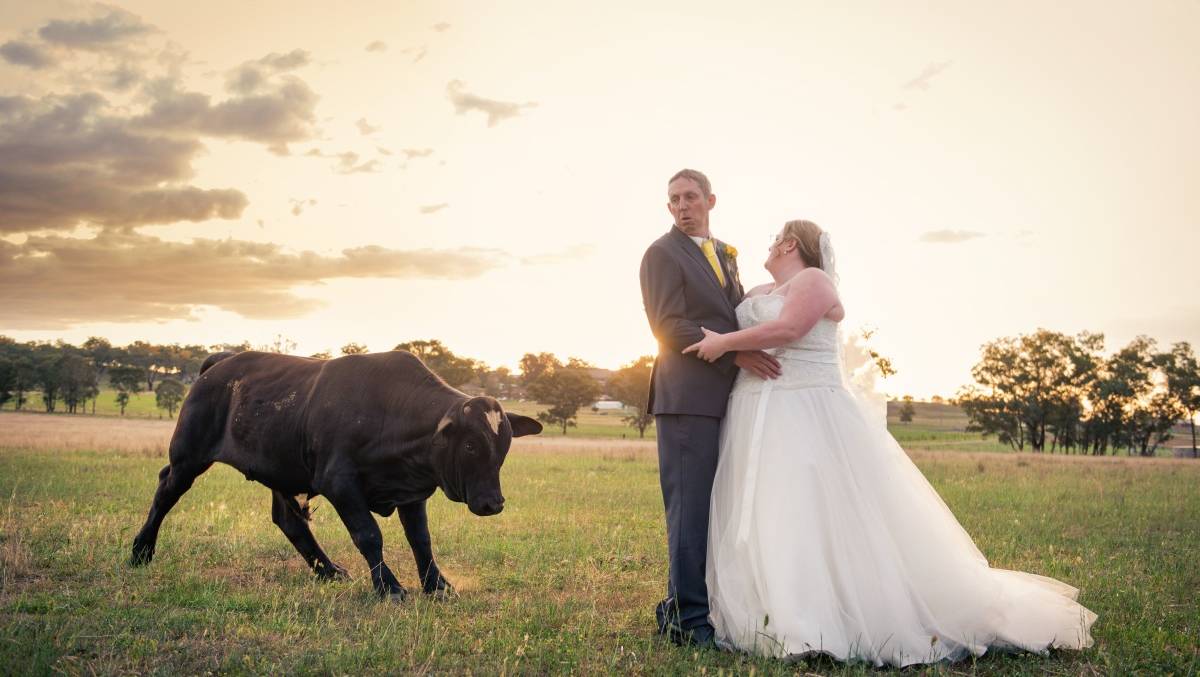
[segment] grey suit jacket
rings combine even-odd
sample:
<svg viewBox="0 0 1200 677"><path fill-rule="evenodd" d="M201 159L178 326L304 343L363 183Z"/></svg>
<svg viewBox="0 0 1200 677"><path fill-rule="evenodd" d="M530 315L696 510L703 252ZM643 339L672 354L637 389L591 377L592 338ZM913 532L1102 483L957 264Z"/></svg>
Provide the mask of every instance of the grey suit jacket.
<svg viewBox="0 0 1200 677"><path fill-rule="evenodd" d="M686 234L673 226L669 232L651 244L645 253L640 267L640 280L644 306L651 329L659 344L659 352L651 375L649 410L651 414L682 414L724 417L728 396L737 372L732 352L712 364L691 354L683 355L682 349L702 339L701 326L722 334L738 329L734 308L742 300L744 293L738 274L736 260L727 256L725 243L713 240L728 285L722 288L711 266L701 250Z"/></svg>

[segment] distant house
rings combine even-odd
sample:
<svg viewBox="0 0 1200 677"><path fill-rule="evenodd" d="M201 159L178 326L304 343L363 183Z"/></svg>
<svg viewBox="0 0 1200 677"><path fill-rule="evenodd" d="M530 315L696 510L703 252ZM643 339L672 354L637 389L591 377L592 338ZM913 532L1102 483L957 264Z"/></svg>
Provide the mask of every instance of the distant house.
<svg viewBox="0 0 1200 677"><path fill-rule="evenodd" d="M601 400L593 403L592 408L599 410L620 410L625 408L625 405L621 402L613 400Z"/></svg>

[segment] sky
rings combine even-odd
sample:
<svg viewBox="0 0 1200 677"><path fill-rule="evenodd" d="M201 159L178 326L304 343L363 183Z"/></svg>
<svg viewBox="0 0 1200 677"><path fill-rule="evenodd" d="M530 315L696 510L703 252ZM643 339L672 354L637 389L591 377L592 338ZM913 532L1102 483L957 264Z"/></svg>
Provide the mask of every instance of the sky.
<svg viewBox="0 0 1200 677"><path fill-rule="evenodd" d="M353 2L0 2L0 333L21 340L108 338L115 343L268 343L282 334L304 355L356 342L384 351L407 339L438 338L457 353L512 368L525 352L549 351L613 369L655 350L636 281L644 248L670 228L666 180L683 166L706 172L717 196L711 231L736 247L745 286L770 281L762 265L772 236L790 219L809 218L831 233L849 331L874 330L871 343L899 369L883 386L891 394L950 395L967 382L983 342L1038 329L1105 332L1111 350L1143 333L1161 342L1200 341L1200 190L1200 2L747 2Z"/></svg>

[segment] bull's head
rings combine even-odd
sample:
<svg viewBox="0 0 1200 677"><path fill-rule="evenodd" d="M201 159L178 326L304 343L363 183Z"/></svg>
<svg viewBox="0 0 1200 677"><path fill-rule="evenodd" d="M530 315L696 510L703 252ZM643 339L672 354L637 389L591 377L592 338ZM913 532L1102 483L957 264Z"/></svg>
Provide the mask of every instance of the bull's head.
<svg viewBox="0 0 1200 677"><path fill-rule="evenodd" d="M521 415L505 413L497 400L490 397L476 397L453 405L440 421L432 439L435 469L442 490L450 500L465 502L474 514L484 516L497 514L503 509L504 499L501 488L499 473L514 437L541 433L542 425L534 419Z"/></svg>

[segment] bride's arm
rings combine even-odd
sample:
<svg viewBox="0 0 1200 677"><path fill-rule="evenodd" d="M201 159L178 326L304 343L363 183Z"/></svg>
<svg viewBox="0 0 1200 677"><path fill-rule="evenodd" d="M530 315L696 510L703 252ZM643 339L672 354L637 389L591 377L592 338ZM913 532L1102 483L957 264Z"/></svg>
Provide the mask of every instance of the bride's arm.
<svg viewBox="0 0 1200 677"><path fill-rule="evenodd" d="M719 358L728 351L761 350L782 346L795 341L807 334L817 322L838 303L838 296L830 278L820 269L811 268L803 271L789 282L782 309L778 318L749 328L721 335L704 329L705 339L684 349L684 353L695 351L698 356L711 361Z"/></svg>

